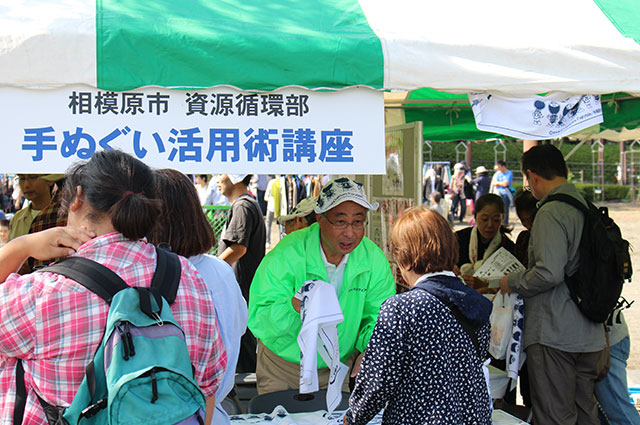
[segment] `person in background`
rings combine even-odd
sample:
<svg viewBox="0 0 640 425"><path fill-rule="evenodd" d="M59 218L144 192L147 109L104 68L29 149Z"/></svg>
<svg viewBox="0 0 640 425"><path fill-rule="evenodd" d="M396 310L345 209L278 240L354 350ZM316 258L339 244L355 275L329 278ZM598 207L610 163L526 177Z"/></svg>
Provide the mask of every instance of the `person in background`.
<svg viewBox="0 0 640 425"><path fill-rule="evenodd" d="M477 201L480 196L487 194L490 190L491 179L488 174L488 170L483 166L478 166L475 171L476 176L473 180L473 184L475 187L475 201Z"/></svg>
<svg viewBox="0 0 640 425"><path fill-rule="evenodd" d="M633 404L629 403L629 392L626 369L630 351L630 337L627 324L621 311L614 311L612 324L609 328L610 360L610 368L604 379L595 383L595 393L599 406L599 417L601 425L621 425L625 424L634 425L640 425L640 415Z"/></svg>
<svg viewBox="0 0 640 425"><path fill-rule="evenodd" d="M280 225L284 226L285 232L288 235L297 230L308 227L317 221L314 210L317 204L318 197L312 197L310 198L306 198L299 202L290 214L284 216L280 216L277 221Z"/></svg>
<svg viewBox="0 0 640 425"><path fill-rule="evenodd" d="M451 207L451 212L455 219L458 214L459 223L463 223L466 213L465 183L469 178L465 170L464 164L458 162L454 167L454 173L451 184L451 190L453 195Z"/></svg>
<svg viewBox="0 0 640 425"><path fill-rule="evenodd" d="M453 225L453 217L451 213L450 213L448 209L445 212L445 203L439 191L432 191L430 199L430 204L429 209L437 212L445 218L449 222L452 227Z"/></svg>
<svg viewBox="0 0 640 425"><path fill-rule="evenodd" d="M473 276L482 264L497 250L502 246L512 254L514 250L514 244L507 235L512 230L503 225L503 216L505 212L505 207L500 196L493 194L486 194L476 200L474 213L475 225L456 231L459 245L459 252L458 265L463 278L467 285L482 292L488 292L488 282Z"/></svg>
<svg viewBox="0 0 640 425"><path fill-rule="evenodd" d="M533 196L530 191L519 190L514 197L514 204L517 216L525 229L519 233L515 244L514 255L523 265L526 269L528 266L528 250L530 237L534 219L537 212L537 201Z"/></svg>
<svg viewBox="0 0 640 425"><path fill-rule="evenodd" d="M52 175L52 180L56 175L58 179L54 181L54 185L52 188L51 200L34 219L29 229L29 233L34 233L54 227L64 227L67 223L67 218L65 214L60 211L61 207L61 198L62 190L64 186L65 178L65 174ZM21 274L29 273L40 267L45 266L59 259L55 259L44 261L40 261L33 258L30 258L19 272Z"/></svg>
<svg viewBox="0 0 640 425"><path fill-rule="evenodd" d="M498 160L496 163L496 172L495 172L491 182L492 187L491 191L502 197L505 207L505 211L503 219L503 225L509 225L509 209L511 205L513 196L515 192L512 185L513 183L513 172L507 169L506 162L502 160Z"/></svg>
<svg viewBox="0 0 640 425"><path fill-rule="evenodd" d="M477 292L462 283L454 273L458 254L457 240L446 220L439 214L424 207L413 207L403 212L391 229L391 243L393 254L404 279L413 289L392 297L383 303L363 360L344 420L345 425L365 425L384 407L382 424L492 424L491 399L483 371L483 363L488 356L490 333L489 318L493 304Z"/></svg>
<svg viewBox="0 0 640 425"><path fill-rule="evenodd" d="M205 174L196 174L194 178L195 180L195 186L199 199L201 205L206 205L205 200L209 190L209 175Z"/></svg>
<svg viewBox="0 0 640 425"><path fill-rule="evenodd" d="M0 247L5 245L9 240L10 221L5 218L4 218L0 220ZM1 214L4 216L4 213Z"/></svg>
<svg viewBox="0 0 640 425"><path fill-rule="evenodd" d="M30 201L30 204L19 211L12 217L9 240L10 240L22 235L27 234L34 219L51 201L51 194L55 181L65 176L58 174L18 174L20 188L26 199Z"/></svg>
<svg viewBox="0 0 640 425"><path fill-rule="evenodd" d="M220 193L216 184L216 182L211 181L209 178L210 176L206 174L195 175L195 186L197 190L199 199L202 206L209 205L230 205L230 203L226 196Z"/></svg>
<svg viewBox="0 0 640 425"><path fill-rule="evenodd" d="M250 286L257 269L265 254L266 238L266 231L263 215L257 202L247 191L252 175L223 174L218 177L218 188L232 203L228 213L226 225L219 242L218 251L218 256L232 266L244 298L249 304L250 300ZM247 331L243 336L239 360L236 372L241 373L254 373L256 366L256 342L251 332Z"/></svg>
<svg viewBox="0 0 640 425"><path fill-rule="evenodd" d="M265 195L269 180L267 174L254 174L254 179L256 187L256 198L260 207L263 216L267 216L267 204L265 200Z"/></svg>
<svg viewBox="0 0 640 425"><path fill-rule="evenodd" d="M200 206L198 196L188 177L177 170L169 169L156 170L156 192L162 201L162 214L147 239L153 245L169 244L171 251L189 259L205 282L211 294L222 341L227 353L227 365L219 388L215 395L215 409L212 424L219 425L229 425L230 419L220 404L233 388L235 381L235 372L240 349L241 337L246 332L248 316L247 305L236 279L232 268L224 261L207 253L215 243L215 236Z"/></svg>
<svg viewBox="0 0 640 425"><path fill-rule="evenodd" d="M251 296L249 300L249 327L258 338L257 385L259 394L290 389L298 389L300 384L300 348L296 340L303 324L300 317L300 301L294 296L307 280L320 280L331 284L335 289L345 321L337 324L341 362L350 365L355 363L352 375L360 368L356 352L364 352L372 332L382 301L395 294L395 284L388 261L380 248L364 236L368 210L375 210L379 206L368 202L362 185L346 177L329 181L322 189L315 208L317 223L288 235L267 254L258 268L251 286ZM318 378L320 386L326 388L329 380L329 370L322 359L318 359ZM348 380L344 381L343 390L348 390Z"/></svg>
<svg viewBox="0 0 640 425"><path fill-rule="evenodd" d="M19 359L24 366L27 399L22 424L43 425L48 423L38 397L53 406L69 406L102 339L109 308L104 300L72 279L49 272L24 275L10 274L0 288L0 423L12 423L16 396L16 367ZM62 205L68 212L68 226L85 230L82 244L74 244L75 255L97 261L117 273L127 283L141 287L149 287L156 265L156 248L142 239L149 233L160 214L159 200L155 198L154 176L150 168L132 156L117 150L97 151L89 161L76 164L69 170L62 196ZM181 271L180 286L176 300L171 306L174 316L182 327L197 381L207 398L208 418L213 414L214 398L226 365L226 354L220 337L210 293L194 267L184 258L180 258ZM29 242L43 235L58 235L66 229L58 227L13 239L0 250L0 256L11 251L13 272L30 253ZM3 258L0 266L5 270L7 261Z"/></svg>
<svg viewBox="0 0 640 425"><path fill-rule="evenodd" d="M279 186L280 182L279 175L270 175L269 181L264 196L267 206L267 214L265 219L266 231L266 249L270 248L271 242L271 231L273 226L273 222L280 216L280 193ZM278 232L278 242L280 239L280 232Z"/></svg>

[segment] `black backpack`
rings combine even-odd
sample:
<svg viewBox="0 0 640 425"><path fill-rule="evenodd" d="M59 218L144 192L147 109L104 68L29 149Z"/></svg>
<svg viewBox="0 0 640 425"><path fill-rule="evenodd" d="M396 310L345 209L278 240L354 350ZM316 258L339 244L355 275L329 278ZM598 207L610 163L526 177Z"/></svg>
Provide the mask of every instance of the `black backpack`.
<svg viewBox="0 0 640 425"><path fill-rule="evenodd" d="M569 289L571 297L577 304L580 310L586 317L595 322L605 323L618 304L624 282L631 279L632 272L629 243L622 237L620 229L616 223L610 218L606 207L597 207L587 200L587 207L575 198L566 194L554 194L547 197L544 203L555 201L565 202L579 210L584 214L585 221L579 247L579 269L571 276L565 276L565 281Z"/></svg>

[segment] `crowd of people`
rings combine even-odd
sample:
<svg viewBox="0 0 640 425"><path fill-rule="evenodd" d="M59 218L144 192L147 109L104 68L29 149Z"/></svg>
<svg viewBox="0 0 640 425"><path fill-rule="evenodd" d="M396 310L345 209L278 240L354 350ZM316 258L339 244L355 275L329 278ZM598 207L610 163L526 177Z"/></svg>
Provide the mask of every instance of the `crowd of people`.
<svg viewBox="0 0 640 425"><path fill-rule="evenodd" d="M488 169L484 166L477 166L472 176L472 171L463 160L454 165L451 175L447 173L448 168L441 165L428 170L423 179L423 195L424 203L441 214L453 225L455 221L461 223L465 222L468 204L473 212L475 202L482 196L488 193L494 193L502 198L504 206L503 221L505 225L509 225L509 210L512 205L516 190L513 185L513 172L508 169L505 160L497 160L494 169L494 174L490 178ZM469 220L470 225L474 223L475 216Z"/></svg>
<svg viewBox="0 0 640 425"><path fill-rule="evenodd" d="M409 290L398 295L389 262L382 250L364 235L370 212L378 208L359 183L348 177L232 174L188 176L172 169L154 170L129 155L118 151L97 152L89 161L76 164L64 175L18 174L18 186L28 205L16 212L9 224L9 242L0 249L0 409L5 424L16 418L16 365L24 368L26 393L22 424L47 424L41 401L53 406L69 407L102 336L109 305L69 277L39 270L39 265L70 255L92 259L110 268L132 286L149 287L156 263L156 245L180 255L181 280L172 312L183 328L195 377L207 400L206 425L230 423L221 403L233 388L236 374L255 372L258 394L298 389L309 364L297 341L314 305L343 312L334 337L338 362L348 369L344 380L336 379L338 369L323 356L311 363L318 389L337 385L351 394L344 424L367 424L382 408L384 424L412 423L491 424L492 401L485 369L489 361L502 370L507 366L489 355L491 302L488 297L497 292L521 294L526 310L523 347L527 358L520 373L523 403L532 409L534 424L605 424L640 423L640 417L625 397L629 334L623 319L608 333L610 351L606 350L605 326L587 320L570 297L563 279L577 267L583 214L567 204L553 201L537 207L549 194L563 193L585 202L567 178L567 168L561 153L551 145L539 145L523 154L521 169L527 180L526 190L513 192L513 173L499 160L492 179L484 166L475 168L475 179L466 164L456 164L449 185L438 181L435 171L428 176L430 206L410 207L396 220L390 232L392 256ZM527 271L508 274L495 287L474 274L501 247L515 255ZM217 239L202 205L229 205L225 227ZM512 204L525 229L513 242L508 216ZM473 200L470 226L454 232L452 216L463 222L468 199ZM329 289L331 297L314 298L313 285ZM610 363L610 372L599 380L604 363ZM516 393L511 390L504 398L515 405ZM442 208L445 194L453 200L450 208ZM278 236L269 233L277 221Z"/></svg>

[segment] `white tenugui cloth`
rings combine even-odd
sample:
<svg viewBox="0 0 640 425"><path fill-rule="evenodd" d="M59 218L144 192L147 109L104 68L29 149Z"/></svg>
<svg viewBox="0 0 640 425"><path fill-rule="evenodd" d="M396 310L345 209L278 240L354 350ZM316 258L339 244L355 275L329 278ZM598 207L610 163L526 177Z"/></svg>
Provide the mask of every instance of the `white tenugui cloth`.
<svg viewBox="0 0 640 425"><path fill-rule="evenodd" d="M340 404L342 397L342 383L348 371L348 367L340 361L340 352L336 325L344 320L344 319L334 286L326 282L317 280L311 280L304 283L294 297L301 300L300 312L302 323L302 327L297 339L301 350L300 373L300 393L311 393L319 390L317 367L317 354L318 352L330 369L330 375L327 392L327 409L330 413Z"/></svg>
<svg viewBox="0 0 640 425"><path fill-rule="evenodd" d="M546 96L524 97L507 97L493 93L484 92L469 94L469 98L474 114L477 128L484 131L494 132L518 138L533 140L541 140L565 136L599 123L603 122L603 114L599 95L593 95L576 96L555 92Z"/></svg>

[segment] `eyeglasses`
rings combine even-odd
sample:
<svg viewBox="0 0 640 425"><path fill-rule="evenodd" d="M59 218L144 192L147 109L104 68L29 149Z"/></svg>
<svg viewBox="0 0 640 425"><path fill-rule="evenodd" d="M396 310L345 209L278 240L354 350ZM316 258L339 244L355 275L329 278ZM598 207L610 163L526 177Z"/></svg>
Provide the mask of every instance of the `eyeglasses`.
<svg viewBox="0 0 640 425"><path fill-rule="evenodd" d="M351 226L353 230L360 230L364 229L365 225L368 223L367 220L355 220L350 223L345 220L340 219L335 221L330 220L326 214L323 214L323 216L335 229L342 230L346 229L349 226Z"/></svg>
<svg viewBox="0 0 640 425"><path fill-rule="evenodd" d="M531 186L529 185L525 185L524 187L523 185L523 189L526 191L530 191L529 192L531 191Z"/></svg>

